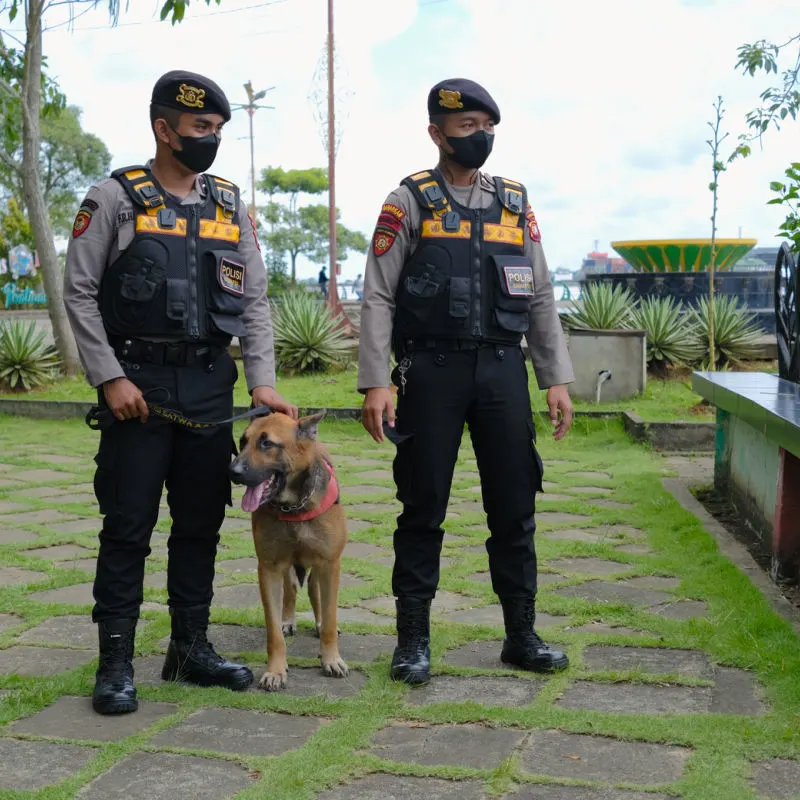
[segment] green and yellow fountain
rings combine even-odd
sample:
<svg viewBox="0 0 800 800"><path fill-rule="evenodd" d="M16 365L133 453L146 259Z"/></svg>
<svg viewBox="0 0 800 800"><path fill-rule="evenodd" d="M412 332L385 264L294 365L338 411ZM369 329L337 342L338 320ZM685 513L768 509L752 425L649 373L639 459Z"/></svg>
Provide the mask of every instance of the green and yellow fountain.
<svg viewBox="0 0 800 800"><path fill-rule="evenodd" d="M711 260L711 239L652 239L613 241L610 246L634 268L635 272L586 275L586 281L590 283L600 282L624 286L637 298L670 296L687 305L694 306L709 292L709 268ZM768 332L775 332L774 295L774 275L772 271L754 270L740 271L732 268L757 244L757 240L741 238L731 239L720 238L715 241L717 256L715 263L715 290L718 294L734 296L754 314L759 325Z"/></svg>
<svg viewBox="0 0 800 800"><path fill-rule="evenodd" d="M654 273L707 272L711 259L711 239L665 239L661 240L611 241L611 245L637 272ZM716 239L717 257L714 270L721 272L729 270L756 245L757 239Z"/></svg>

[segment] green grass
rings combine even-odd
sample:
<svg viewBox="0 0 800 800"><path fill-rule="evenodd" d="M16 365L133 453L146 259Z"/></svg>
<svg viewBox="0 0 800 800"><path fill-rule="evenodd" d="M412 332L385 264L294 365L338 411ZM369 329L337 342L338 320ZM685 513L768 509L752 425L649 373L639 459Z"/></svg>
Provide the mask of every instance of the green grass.
<svg viewBox="0 0 800 800"><path fill-rule="evenodd" d="M587 411L634 411L647 421L693 420L699 418L689 410L703 399L691 390L689 378L682 380L650 380L643 395L629 400L599 404L576 401L576 409ZM356 370L350 369L346 371L313 376L279 376L277 386L282 395L301 407L356 407L361 405L363 398L356 389ZM0 398L56 400L65 401L94 401L97 393L80 377L58 381L40 390L24 394L0 393ZM546 393L539 390L532 376L529 379L533 407L538 410L546 409ZM248 405L250 401L240 367L240 378L235 388L236 405Z"/></svg>
<svg viewBox="0 0 800 800"><path fill-rule="evenodd" d="M604 525L631 526L645 530L653 555L630 555L615 548L628 540L624 532L598 544L537 538L540 570L550 572L549 561L566 556L591 555L616 561L628 575L667 575L682 579L675 596L706 601L708 616L684 621L655 616L642 608L585 601L558 595L553 584L540 589L539 611L571 615L571 627L596 619L647 631L646 637L573 633L562 626L541 630L547 639L565 645L572 661L569 671L547 679L531 705L511 708L485 707L472 702L410 707L403 702L409 689L389 682L387 657L360 667L368 678L363 691L345 700L258 693L241 694L171 685L139 688L142 700L177 703L177 712L141 733L114 743L96 743L96 756L75 776L38 794L0 792L0 797L39 797L57 800L73 797L79 788L133 751L153 749L148 737L199 709L214 706L319 716L329 719L303 746L278 757L226 756L260 777L240 798L312 798L321 790L370 771L478 779L492 795L515 789L516 784L560 782L544 775L525 775L514 757L492 770L398 764L367 753L373 733L394 719L420 724L469 722L531 730L549 728L685 746L692 750L684 777L660 790L687 800L757 800L747 781L753 760L800 756L800 644L788 624L775 615L749 579L720 554L714 539L662 488L663 462L651 452L627 440L616 421L581 419L564 442L539 437L547 476L564 493L585 482L572 474L576 469L607 471L612 478L590 482L613 489L615 499L633 504L631 508L617 509L593 505L591 495L555 504L542 495L539 510L554 509L592 515L585 527ZM770 710L763 716L613 714L565 709L555 702L573 679L653 682L698 685L698 679L619 672L592 672L583 658L586 646L598 643L705 650L713 662L753 670ZM62 466L65 486L90 482L96 437L80 421L43 422L0 417L0 461L15 468L54 468L36 454L55 452L83 457L84 463ZM28 593L87 581L86 573L60 568L26 554L26 549L69 542L95 548L94 535L61 535L42 526L30 526L41 534L37 542L0 545L0 566L26 567L48 572L48 582L34 586L0 586L0 613L19 613L24 621L0 633L0 649L11 646L18 634L54 614L89 613L89 607L39 604ZM94 663L49 679L0 675L0 688L13 691L0 701L0 726L37 712L64 694L89 696L92 689ZM476 605L495 603L490 585L469 580L473 572L486 569L486 555L464 552L465 545L481 545L486 537L480 513L464 512L446 526L461 539L445 543L443 553L454 562L442 572L440 589L470 594ZM390 501L394 493L390 481L383 481L384 494L353 497L346 487L365 483L347 457L369 457L389 465L393 447L372 445L356 423L325 423L320 433L334 448L346 503ZM478 670L448 666L441 659L447 649L478 639L496 639L503 631L493 627L434 622L432 645L434 668L438 674L487 674ZM346 558L343 569L368 581L366 585L341 590L340 606L389 594L391 569L368 560ZM351 534L351 539L391 547L394 512L357 513L372 526ZM158 655L158 641L169 632L168 615L151 609L137 642L138 655ZM25 496L16 488L0 489L0 500L23 502L33 508L59 508L92 517L90 505L55 504ZM475 500L472 455L462 451L453 491L455 497ZM213 608L213 622L263 626L262 610ZM253 556L252 543L247 533L223 533L224 558ZM389 614L383 626L340 623L343 632L393 632L393 619ZM147 587L144 600L164 603L166 591ZM255 666L263 662L263 651L237 654ZM148 572L164 570L165 559L150 557ZM254 575L236 574L232 582L253 584ZM231 516L247 521L238 507L238 490ZM567 584L580 582L579 576L563 572ZM162 535L168 530L166 520L156 528ZM312 665L310 660L293 660L294 665ZM299 608L310 608L304 595Z"/></svg>

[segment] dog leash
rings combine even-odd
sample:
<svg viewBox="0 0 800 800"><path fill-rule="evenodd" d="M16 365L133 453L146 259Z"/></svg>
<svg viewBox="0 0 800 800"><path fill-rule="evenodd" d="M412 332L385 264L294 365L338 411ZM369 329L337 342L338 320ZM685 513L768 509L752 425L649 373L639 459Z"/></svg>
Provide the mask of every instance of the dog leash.
<svg viewBox="0 0 800 800"><path fill-rule="evenodd" d="M191 419L177 411L148 401L147 405L150 412L171 422L193 429L206 429L226 424L272 414L272 408L264 405L251 409L246 412L221 420L201 421ZM85 418L85 422L90 429L102 431L109 428L118 421L110 408L97 405L90 409ZM168 402L170 398L170 391L164 387L155 387L142 393L144 397L155 392L163 392L167 395L163 402Z"/></svg>

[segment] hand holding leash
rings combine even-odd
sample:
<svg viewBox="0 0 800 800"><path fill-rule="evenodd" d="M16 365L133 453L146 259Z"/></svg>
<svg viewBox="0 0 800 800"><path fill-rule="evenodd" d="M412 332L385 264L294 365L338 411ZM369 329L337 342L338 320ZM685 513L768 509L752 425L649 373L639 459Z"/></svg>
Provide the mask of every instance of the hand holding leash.
<svg viewBox="0 0 800 800"><path fill-rule="evenodd" d="M146 422L149 415L148 407L139 388L132 382L124 377L120 377L103 383L103 391L107 405L116 419L123 421L129 419L139 418L142 423Z"/></svg>

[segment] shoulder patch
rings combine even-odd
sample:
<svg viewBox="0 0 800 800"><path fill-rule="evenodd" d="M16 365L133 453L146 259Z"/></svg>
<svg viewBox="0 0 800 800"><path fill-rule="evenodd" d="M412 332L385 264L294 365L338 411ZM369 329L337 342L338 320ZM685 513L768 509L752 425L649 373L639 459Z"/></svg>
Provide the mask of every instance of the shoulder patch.
<svg viewBox="0 0 800 800"><path fill-rule="evenodd" d="M373 237L373 251L376 256L380 256L384 254L391 248L402 225L402 221L406 214L399 206L391 203L384 203L381 210L376 226Z"/></svg>
<svg viewBox="0 0 800 800"><path fill-rule="evenodd" d="M528 204L525 215L527 222L527 227L530 239L535 242L539 243L542 239L540 229L534 213L529 203Z"/></svg>
<svg viewBox="0 0 800 800"><path fill-rule="evenodd" d="M92 216L92 209L82 207L77 214L73 224L72 235L73 239L77 238L83 234L88 228L91 222Z"/></svg>
<svg viewBox="0 0 800 800"><path fill-rule="evenodd" d="M87 197L81 203L81 209L86 209L92 212L97 210L99 208L99 204L91 198Z"/></svg>

